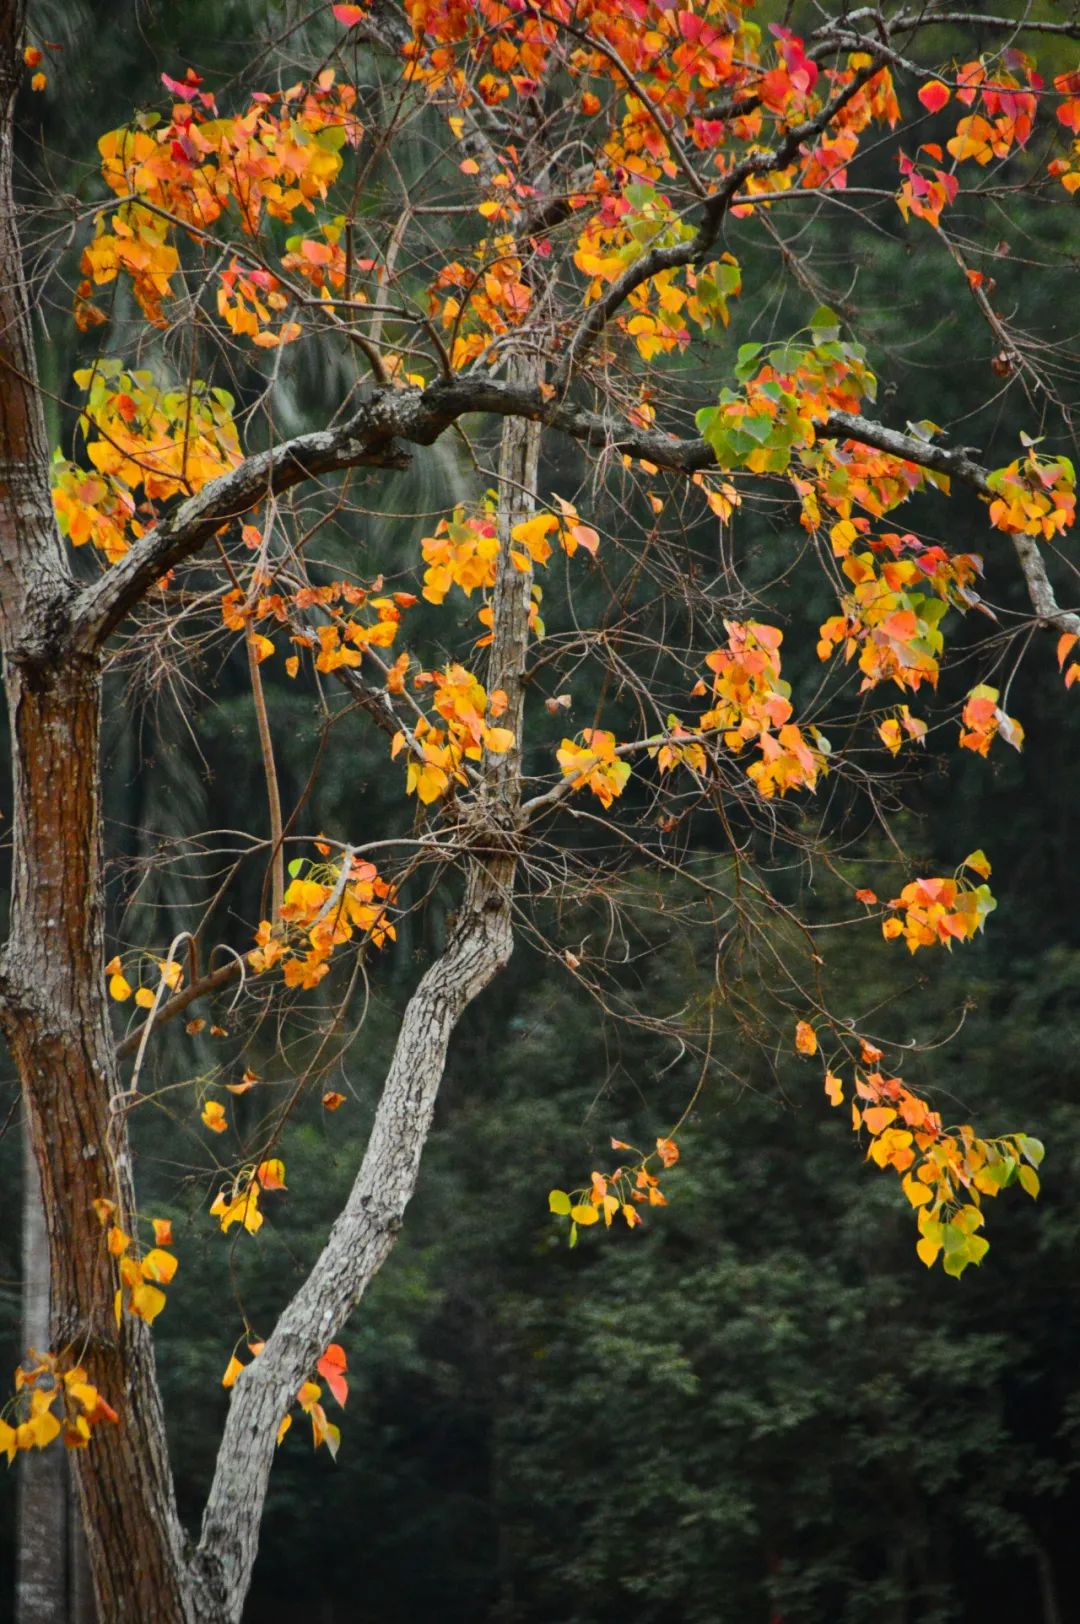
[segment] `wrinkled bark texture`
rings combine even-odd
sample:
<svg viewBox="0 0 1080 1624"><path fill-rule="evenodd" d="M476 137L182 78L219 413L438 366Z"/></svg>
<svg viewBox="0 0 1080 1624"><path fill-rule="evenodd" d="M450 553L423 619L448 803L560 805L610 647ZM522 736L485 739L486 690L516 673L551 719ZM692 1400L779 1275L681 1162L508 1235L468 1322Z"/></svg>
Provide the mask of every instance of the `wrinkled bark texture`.
<svg viewBox="0 0 1080 1624"><path fill-rule="evenodd" d="M260 1517L273 1458L277 1429L296 1391L359 1300L391 1250L416 1183L452 1033L465 1009L507 962L512 950L512 891L516 859L516 814L520 798L520 748L486 762L479 809L467 833L472 845L463 903L443 955L426 971L407 1006L365 1154L347 1202L314 1269L281 1316L264 1350L237 1378L197 1552L200 1620L239 1619L257 1549ZM494 632L488 689L503 688L508 701L502 721L520 737L532 573L514 568L506 545L501 550L494 596ZM509 418L503 428L500 461L500 524L504 532L534 511L540 425Z"/></svg>

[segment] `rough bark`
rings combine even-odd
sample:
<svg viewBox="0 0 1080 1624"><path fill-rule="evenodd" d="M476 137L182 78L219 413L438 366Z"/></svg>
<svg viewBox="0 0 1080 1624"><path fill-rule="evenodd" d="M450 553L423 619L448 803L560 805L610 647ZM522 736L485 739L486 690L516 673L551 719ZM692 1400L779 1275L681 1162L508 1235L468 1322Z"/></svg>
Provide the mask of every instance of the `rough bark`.
<svg viewBox="0 0 1080 1624"><path fill-rule="evenodd" d="M77 1506L74 1478L65 1452L55 1449L22 1453L18 1459L15 1600L15 1624L94 1624L86 1546ZM46 1350L51 1344L50 1305L50 1273L47 1232L36 1163L28 1134L24 1134L21 1337L23 1350Z"/></svg>
<svg viewBox="0 0 1080 1624"><path fill-rule="evenodd" d="M509 960L513 945L512 892L516 865L515 825L520 796L520 744L505 756L488 759L479 807L467 827L472 846L464 900L444 953L424 975L407 1006L363 1161L347 1201L312 1272L282 1314L262 1353L236 1381L196 1555L198 1618L206 1623L239 1620L257 1549L259 1525L280 1422L323 1350L339 1331L390 1252L415 1186L452 1034L465 1009ZM531 574L511 565L507 543L511 526L534 511L540 425L510 418L503 428L500 461L500 527L503 541L494 593L494 634L488 682L508 694L503 722L520 740Z"/></svg>
<svg viewBox="0 0 1080 1624"><path fill-rule="evenodd" d="M98 659L72 655L66 635L74 590L52 513L45 440L12 195L11 113L22 7L0 5L0 557L0 630L13 759L13 866L10 934L0 964L0 1022L22 1081L28 1132L40 1181L52 1276L51 1347L70 1351L120 1414L120 1425L99 1427L92 1451L79 1452L78 1477L82 1514L93 1533L96 1598L103 1620L186 1620L181 1548L148 1330L134 1321L117 1328L112 1310L115 1276L91 1202L107 1193L129 1214L133 1207L123 1119L111 1109L119 1089L102 972L104 943L99 816L100 669Z"/></svg>
<svg viewBox="0 0 1080 1624"><path fill-rule="evenodd" d="M67 1464L59 1449L25 1453L19 1457L16 1543L15 1624L67 1624L67 1526L69 1483ZM24 1136L22 1267L22 1348L42 1350L50 1346L48 1243L36 1165L28 1138Z"/></svg>

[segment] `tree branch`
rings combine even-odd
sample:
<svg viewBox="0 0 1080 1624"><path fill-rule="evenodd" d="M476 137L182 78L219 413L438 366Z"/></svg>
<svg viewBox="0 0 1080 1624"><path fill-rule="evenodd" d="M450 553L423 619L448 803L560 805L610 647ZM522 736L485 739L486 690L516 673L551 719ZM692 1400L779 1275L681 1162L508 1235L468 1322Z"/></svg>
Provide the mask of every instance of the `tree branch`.
<svg viewBox="0 0 1080 1624"><path fill-rule="evenodd" d="M881 69L881 62L876 55L870 64L860 69L852 81L810 119L789 130L774 150L750 153L736 164L705 203L696 235L687 242L652 249L624 270L590 308L576 330L553 381L558 391L564 389L578 364L599 337L613 315L635 289L664 270L702 263L716 241L723 220L741 187L751 176L774 172L787 166L796 156L802 143L821 133L858 91Z"/></svg>
<svg viewBox="0 0 1080 1624"><path fill-rule="evenodd" d="M358 466L400 467L408 461L407 445L430 445L460 417L473 414L516 416L543 423L594 449L604 449L686 474L718 467L716 455L704 439L680 439L656 430L644 430L584 407L544 399L536 388L518 383L466 376L433 383L427 388L380 389L342 426L303 435L247 459L234 470L211 482L144 535L121 561L75 599L73 618L75 646L88 650L100 647L125 615L168 569L194 553L219 529L271 494L324 474ZM922 467L957 479L989 498L988 471L965 453L919 439L854 414L833 412L820 429L821 438L852 439ZM1058 607L1040 554L1030 547L1015 547L1038 617L1064 629L1078 629L1079 619ZM362 694L362 701L371 709L373 695Z"/></svg>

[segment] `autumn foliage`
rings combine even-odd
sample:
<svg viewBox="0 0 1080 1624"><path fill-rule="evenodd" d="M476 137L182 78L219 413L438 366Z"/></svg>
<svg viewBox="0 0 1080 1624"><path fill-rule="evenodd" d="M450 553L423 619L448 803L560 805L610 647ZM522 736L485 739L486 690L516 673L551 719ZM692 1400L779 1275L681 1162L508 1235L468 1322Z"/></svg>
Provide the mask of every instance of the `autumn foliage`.
<svg viewBox="0 0 1080 1624"><path fill-rule="evenodd" d="M878 420L878 362L850 307L806 268L795 277L800 319L742 336L740 319L762 251L797 262L784 234L807 208L866 205L955 277L994 353L992 382L1051 399L993 296L988 178L1003 174L1062 208L1080 185L1080 69L1043 74L1027 35L942 59L916 22L895 46L866 13L762 24L748 0L408 0L404 7L325 5L311 74L279 88L216 87L183 63L163 76L160 103L101 133L99 194L81 230L71 316L95 356L76 372L77 420L50 467L56 524L85 578L102 586L147 572L137 638L248 660L254 713L272 720L274 691L341 692L380 728L383 771L410 810L399 838L296 829L280 815L267 722L261 736L271 828L260 910L212 973L186 924L173 941L111 943L100 976L140 1058L172 1016L229 985L241 1013L187 1016L187 1035L225 1043L249 999L321 1000L338 964L378 975L428 863L497 865L503 894L554 896L572 868L572 904L616 903L626 873L653 866L692 876L694 841L717 842L730 866L731 895L710 879L718 941L791 927L771 1043L820 1069L828 1104L845 1105L867 1160L898 1177L920 1261L957 1277L986 1255L986 1203L1011 1186L1037 1197L1043 1145L1014 1127L990 1137L948 1117L885 1040L832 1010L818 972L827 948L768 885L765 847L829 854L843 796L879 795L939 748L995 760L1024 746L1023 720L1008 713L1009 670L1049 629L1066 686L1080 627L1054 596L1050 562L1075 534L1075 474L1050 407L1003 466L986 467L927 417L898 429ZM479 476L415 526L404 556L324 567L309 544L352 498L346 482L305 530L283 494L309 477L402 465L455 424ZM853 902L850 929L907 957L966 949L996 906L981 849L944 874L852 847L822 858ZM252 1244L269 1212L288 1223L284 1155L297 1094L253 1146L232 1144L231 1097L262 1085L259 1064L242 1052L184 1094L207 1143L231 1146L204 1213L226 1244ZM645 1151L615 1139L612 1164L547 1199L573 1246L582 1228L639 1229L676 1196L688 1109L678 1124L654 1123ZM115 1413L70 1351L27 1355L0 1450L87 1445ZM125 1209L104 1168L95 1211L116 1276L115 1313L151 1324L184 1287L168 1226ZM260 409L305 345L347 356L354 378L332 457L316 433L276 461ZM399 195L390 227L363 208L388 142L361 55L374 50L433 154L438 206ZM542 461L535 489L494 474L468 438L484 419L583 446L588 476ZM322 1388L344 1405L346 1352L332 1340L275 1424L280 1444L297 1408L332 1454L340 1442ZM798 603L775 604L716 561L768 505L775 580L795 571ZM548 920L546 947L607 1013L612 982L598 948L570 947ZM1014 553L1031 612L1001 608L995 549ZM224 1372L231 1389L265 1345L245 1323ZM324 1078L314 1097L329 1123L347 1097ZM379 498L351 509L365 537L378 528ZM598 851L578 860L574 829Z"/></svg>

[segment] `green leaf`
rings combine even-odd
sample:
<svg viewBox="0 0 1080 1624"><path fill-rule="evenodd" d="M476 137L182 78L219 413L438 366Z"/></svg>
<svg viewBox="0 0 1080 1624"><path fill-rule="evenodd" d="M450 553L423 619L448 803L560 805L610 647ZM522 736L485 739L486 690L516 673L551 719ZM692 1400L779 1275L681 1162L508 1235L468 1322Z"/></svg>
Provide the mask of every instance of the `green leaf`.
<svg viewBox="0 0 1080 1624"><path fill-rule="evenodd" d="M549 1192L549 1211L560 1216L569 1215L572 1205L569 1195L564 1190L554 1189Z"/></svg>
<svg viewBox="0 0 1080 1624"><path fill-rule="evenodd" d="M763 353L764 345L760 343L747 343L740 346L737 352L737 356L735 372L740 381L745 381L754 371L757 358Z"/></svg>
<svg viewBox="0 0 1080 1624"><path fill-rule="evenodd" d="M816 342L834 340L839 336L840 328L840 318L829 306L821 305L814 312L810 319L810 327Z"/></svg>
<svg viewBox="0 0 1080 1624"><path fill-rule="evenodd" d="M287 871L290 878L298 878L302 872L306 864L307 859L300 857L294 859L288 864Z"/></svg>
<svg viewBox="0 0 1080 1624"><path fill-rule="evenodd" d="M1034 1167L1038 1167L1043 1161L1045 1154L1045 1148L1042 1142L1036 1138L1025 1135L1016 1135L1016 1142L1024 1158Z"/></svg>

